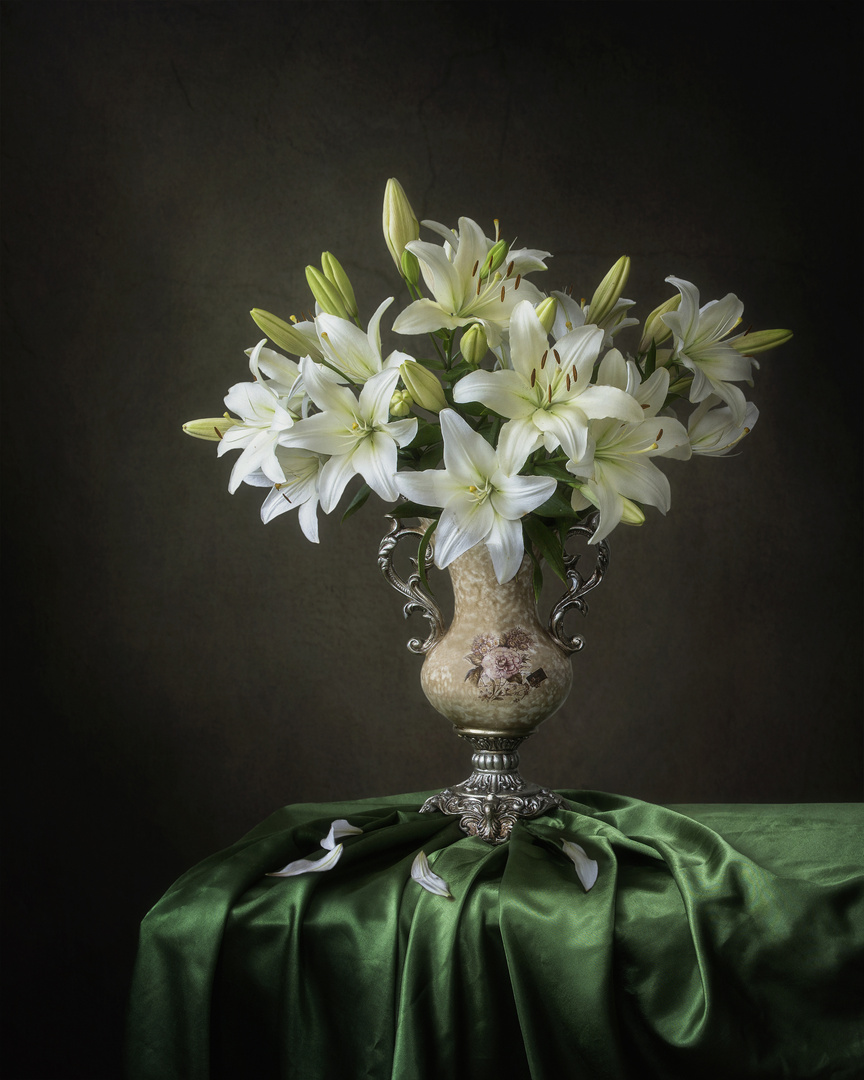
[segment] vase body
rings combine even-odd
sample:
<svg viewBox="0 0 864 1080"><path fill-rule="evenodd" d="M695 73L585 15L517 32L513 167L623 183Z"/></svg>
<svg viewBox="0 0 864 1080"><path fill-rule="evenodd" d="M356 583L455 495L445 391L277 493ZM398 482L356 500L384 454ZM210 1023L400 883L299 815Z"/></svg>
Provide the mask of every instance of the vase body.
<svg viewBox="0 0 864 1080"><path fill-rule="evenodd" d="M442 638L428 651L421 673L422 689L435 709L453 723L460 734L523 739L561 707L571 690L572 668L569 654L557 643L539 621L534 596L531 561L526 555L516 577L503 584L498 583L486 545L479 544L455 560L449 567L455 602L454 619Z"/></svg>
<svg viewBox="0 0 864 1080"><path fill-rule="evenodd" d="M579 555L563 553L567 591L553 608L546 628L538 619L533 586L532 560L526 553L516 577L500 585L485 543L478 544L449 565L455 600L454 618L447 629L437 604L425 591L421 569L428 571L433 565L433 548L428 542L431 522L422 519L418 527L402 526L392 517L392 527L379 546L379 567L392 586L408 600L403 609L405 616L420 614L430 623L427 639L413 638L407 648L426 657L421 672L421 685L428 700L473 747L471 776L427 799L421 810L459 816L462 831L492 844L506 843L517 820L549 812L564 804L558 793L524 780L519 771L519 745L565 702L572 685L571 654L583 648L583 637L564 633L563 618L571 608L586 613L585 595L600 583L608 564L608 545L604 539L595 549L596 563L589 577L576 570ZM421 545L412 561L416 571L404 579L394 568L393 555L398 542L409 537ZM596 515L570 527L564 542L575 536L590 539L597 525Z"/></svg>

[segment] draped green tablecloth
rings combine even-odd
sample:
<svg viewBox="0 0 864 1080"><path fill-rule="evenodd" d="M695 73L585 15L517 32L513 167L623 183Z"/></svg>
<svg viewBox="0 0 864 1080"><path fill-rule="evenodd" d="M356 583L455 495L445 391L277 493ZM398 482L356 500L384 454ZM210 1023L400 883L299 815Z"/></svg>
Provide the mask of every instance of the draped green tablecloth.
<svg viewBox="0 0 864 1080"><path fill-rule="evenodd" d="M659 806L599 792L563 792L569 809L517 824L508 843L496 848L461 833L457 819L417 812L427 793L343 803L296 805L279 811L237 843L186 873L144 919L131 997L128 1046L130 1080L247 1080L364 1080L637 1078L858 1078L864 1076L864 810L858 805ZM265 877L297 858L318 857L331 822L342 817L364 832L344 838L342 858L331 871L288 878ZM409 877L412 861L422 849L455 899L430 894ZM599 864L596 884L586 892L560 846L574 840Z"/></svg>

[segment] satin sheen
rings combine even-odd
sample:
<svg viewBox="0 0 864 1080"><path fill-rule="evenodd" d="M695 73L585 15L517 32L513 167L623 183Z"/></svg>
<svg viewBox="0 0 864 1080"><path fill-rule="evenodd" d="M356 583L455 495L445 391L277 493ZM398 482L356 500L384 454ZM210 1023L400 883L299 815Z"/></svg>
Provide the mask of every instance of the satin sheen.
<svg viewBox="0 0 864 1080"><path fill-rule="evenodd" d="M497 848L463 835L456 819L418 812L427 793L344 803L296 805L280 810L233 846L199 864L178 880L144 919L130 1003L128 1046L129 1080L432 1080L600 1080L789 1078L837 1080L864 1076L864 809L858 804L663 807L600 792L562 792L569 809L516 824L510 842ZM282 879L263 876L295 859L317 855L331 822L340 817L365 831L345 838L342 859L332 871ZM421 849L456 899L429 894L409 878L412 861ZM576 840L599 865L599 880L586 894L560 840Z"/></svg>

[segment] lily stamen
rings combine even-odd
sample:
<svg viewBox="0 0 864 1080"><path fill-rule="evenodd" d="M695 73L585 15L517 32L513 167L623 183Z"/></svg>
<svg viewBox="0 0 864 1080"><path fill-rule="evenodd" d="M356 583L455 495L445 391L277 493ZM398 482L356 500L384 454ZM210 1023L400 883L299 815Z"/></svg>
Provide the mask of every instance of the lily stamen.
<svg viewBox="0 0 864 1080"><path fill-rule="evenodd" d="M519 286L521 282L521 274L519 274L516 279L514 287L514 290L518 290Z"/></svg>

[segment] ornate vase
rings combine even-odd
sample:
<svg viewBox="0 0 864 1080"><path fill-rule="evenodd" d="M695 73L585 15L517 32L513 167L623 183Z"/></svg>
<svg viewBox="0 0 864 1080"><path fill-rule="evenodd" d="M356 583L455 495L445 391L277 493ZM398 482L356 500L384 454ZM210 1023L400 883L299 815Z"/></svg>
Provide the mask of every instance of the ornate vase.
<svg viewBox="0 0 864 1080"><path fill-rule="evenodd" d="M546 626L541 621L535 604L531 558L526 554L516 578L502 585L497 581L486 545L479 544L454 561L449 568L456 610L448 629L437 603L422 588L417 558L411 559L415 569L405 580L394 570L393 557L397 544L407 537L422 538L429 523L401 528L395 520L379 549L379 565L390 584L409 599L403 608L406 616L419 611L431 623L427 640L411 639L408 648L426 656L421 672L421 685L432 706L453 724L457 734L473 745L473 771L469 777L427 800L422 809L460 816L462 829L491 843L505 842L517 818L537 816L563 803L556 793L523 779L519 772L519 744L561 707L570 692L572 681L571 654L584 646L584 638L564 634L563 618L572 607L587 614L586 594L600 583L608 565L609 549L605 540L596 546L596 565L588 578L577 570L578 555L564 554L568 590L553 608ZM571 528L567 537L590 536L594 530L593 518ZM434 549L430 543L425 556L425 570L433 565Z"/></svg>

